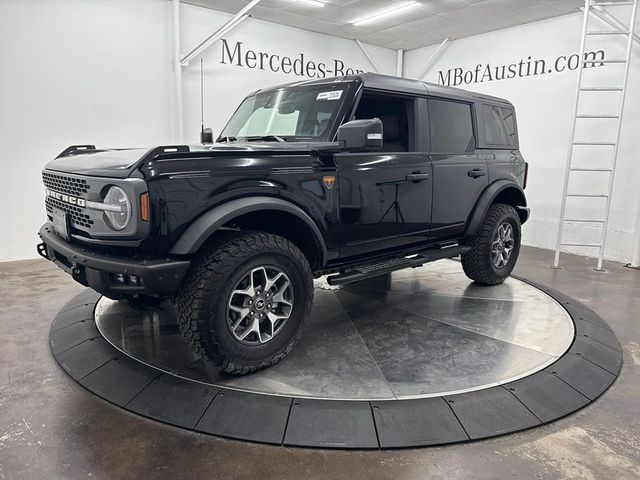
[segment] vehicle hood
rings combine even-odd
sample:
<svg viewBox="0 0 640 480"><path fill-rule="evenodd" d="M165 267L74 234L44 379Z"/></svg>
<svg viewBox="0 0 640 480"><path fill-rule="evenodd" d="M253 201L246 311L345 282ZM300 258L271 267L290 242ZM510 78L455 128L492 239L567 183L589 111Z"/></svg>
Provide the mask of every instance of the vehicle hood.
<svg viewBox="0 0 640 480"><path fill-rule="evenodd" d="M85 153L57 158L46 165L45 169L50 170L81 175L126 178L149 150L144 148L133 148L131 149L107 150Z"/></svg>
<svg viewBox="0 0 640 480"><path fill-rule="evenodd" d="M120 178L127 178L142 162L166 158L194 158L232 156L256 155L301 154L309 154L320 149L337 145L326 142L236 142L232 143L218 143L211 145L196 145L162 146L150 148L138 148L107 150L99 150L58 158L46 164L45 169L55 171L81 175Z"/></svg>

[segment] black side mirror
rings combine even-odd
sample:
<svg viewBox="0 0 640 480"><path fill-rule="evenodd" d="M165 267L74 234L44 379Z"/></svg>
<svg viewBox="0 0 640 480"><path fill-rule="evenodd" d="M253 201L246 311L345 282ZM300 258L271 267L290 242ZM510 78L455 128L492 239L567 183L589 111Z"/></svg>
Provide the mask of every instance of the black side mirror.
<svg viewBox="0 0 640 480"><path fill-rule="evenodd" d="M200 135L201 143L204 144L208 144L213 143L213 133L211 128L203 128Z"/></svg>
<svg viewBox="0 0 640 480"><path fill-rule="evenodd" d="M383 125L380 119L376 118L372 119L353 120L342 125L338 128L337 138L341 148L348 150L378 150L382 148L383 142Z"/></svg>

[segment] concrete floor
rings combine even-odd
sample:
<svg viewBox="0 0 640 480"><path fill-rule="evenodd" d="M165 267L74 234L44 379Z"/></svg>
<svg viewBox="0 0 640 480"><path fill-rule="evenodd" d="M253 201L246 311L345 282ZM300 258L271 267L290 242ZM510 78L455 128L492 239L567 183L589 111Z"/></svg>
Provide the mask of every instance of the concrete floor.
<svg viewBox="0 0 640 480"><path fill-rule="evenodd" d="M640 272L609 262L605 274L592 271L592 259L563 255L564 270L551 270L552 252L525 247L515 272L561 290L593 308L611 325L623 345L625 362L620 378L603 397L578 413L541 428L479 442L442 447L391 451L340 451L281 448L220 439L174 428L125 412L88 393L63 372L49 353L48 334L51 318L66 301L82 289L63 272L44 260L2 263L0 269L0 479L107 478L221 478L300 479L304 478L357 479L471 478L476 479L640 479Z"/></svg>

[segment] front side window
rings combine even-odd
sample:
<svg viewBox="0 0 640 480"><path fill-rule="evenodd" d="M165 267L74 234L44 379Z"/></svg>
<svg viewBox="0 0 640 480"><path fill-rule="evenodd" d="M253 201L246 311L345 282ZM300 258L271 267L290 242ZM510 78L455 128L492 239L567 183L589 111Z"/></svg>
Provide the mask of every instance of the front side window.
<svg viewBox="0 0 640 480"><path fill-rule="evenodd" d="M411 98L407 98L394 95L388 95L364 91L355 113L355 119L364 119L379 118L383 125L383 141L382 152L404 152L411 151L414 147L411 133L413 129L412 119L415 100Z"/></svg>
<svg viewBox="0 0 640 480"><path fill-rule="evenodd" d="M487 145L512 147L516 145L516 135L514 114L513 109L488 105L483 105L484 139Z"/></svg>
<svg viewBox="0 0 640 480"><path fill-rule="evenodd" d="M324 85L289 87L277 90L262 92L246 98L231 118L221 134L219 140L233 141L238 140L274 140L297 141L330 141L331 128L336 119L347 96L348 85Z"/></svg>
<svg viewBox="0 0 640 480"><path fill-rule="evenodd" d="M428 99L429 125L431 144L431 151L437 153L459 153L470 152L475 149L475 138L473 132L473 127L471 109L469 104L445 100L433 99Z"/></svg>

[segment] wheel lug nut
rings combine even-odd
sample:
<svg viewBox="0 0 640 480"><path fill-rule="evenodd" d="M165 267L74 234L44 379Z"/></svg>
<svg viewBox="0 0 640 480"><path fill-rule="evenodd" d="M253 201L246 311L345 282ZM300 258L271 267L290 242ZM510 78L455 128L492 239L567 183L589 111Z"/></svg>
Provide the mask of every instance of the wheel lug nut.
<svg viewBox="0 0 640 480"><path fill-rule="evenodd" d="M260 316L261 319L264 315L262 313L261 312L259 316Z"/></svg>
<svg viewBox="0 0 640 480"><path fill-rule="evenodd" d="M267 308L271 308L272 306L273 305L269 304L268 303Z"/></svg>
<svg viewBox="0 0 640 480"><path fill-rule="evenodd" d="M251 301L250 299L248 302L249 305L252 305L253 303L252 299Z"/></svg>
<svg viewBox="0 0 640 480"><path fill-rule="evenodd" d="M250 315L253 316L254 314L254 312L252 311L250 311Z"/></svg>

